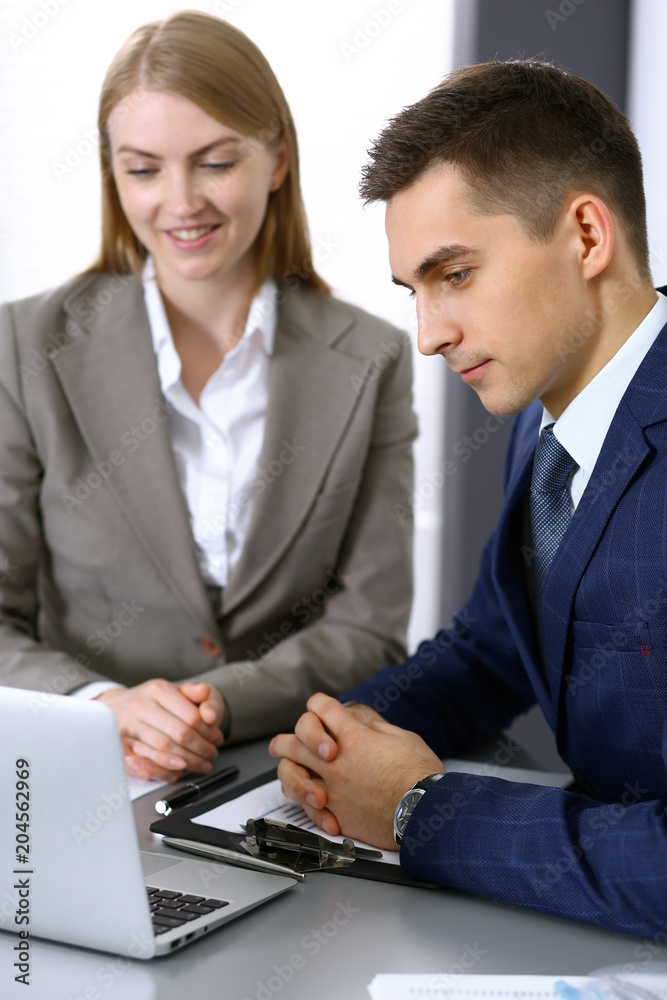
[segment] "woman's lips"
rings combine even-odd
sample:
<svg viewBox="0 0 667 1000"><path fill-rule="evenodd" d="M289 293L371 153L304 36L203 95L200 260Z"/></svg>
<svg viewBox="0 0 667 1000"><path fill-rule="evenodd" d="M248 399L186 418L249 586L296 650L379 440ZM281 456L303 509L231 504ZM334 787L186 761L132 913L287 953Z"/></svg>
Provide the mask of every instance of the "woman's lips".
<svg viewBox="0 0 667 1000"><path fill-rule="evenodd" d="M184 227L165 230L165 235L169 239L170 243L180 249L191 250L199 249L207 245L212 239L216 231L220 228L220 224L212 224L193 227Z"/></svg>
<svg viewBox="0 0 667 1000"><path fill-rule="evenodd" d="M461 372L461 380L467 383L472 381L488 367L492 359L483 362L478 365Z"/></svg>

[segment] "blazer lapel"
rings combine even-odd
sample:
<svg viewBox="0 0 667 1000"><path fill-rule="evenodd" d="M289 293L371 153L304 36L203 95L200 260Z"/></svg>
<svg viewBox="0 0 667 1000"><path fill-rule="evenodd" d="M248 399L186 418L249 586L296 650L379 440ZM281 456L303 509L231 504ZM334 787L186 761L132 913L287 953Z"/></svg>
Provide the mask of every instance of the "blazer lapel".
<svg viewBox="0 0 667 1000"><path fill-rule="evenodd" d="M65 309L83 331L51 359L83 438L94 463L108 462L113 451L124 457L104 482L127 516L153 565L178 599L210 634L217 628L197 562L186 505L172 452L167 410L162 395L141 284L129 276L95 274L64 303Z"/></svg>
<svg viewBox="0 0 667 1000"><path fill-rule="evenodd" d="M553 710L557 711L560 701L567 640L576 590L594 551L621 497L651 450L645 431L650 425L667 419L667 392L664 381L664 373L667 367L667 327L664 327L638 369L616 412L589 482L545 579L543 589L543 621L545 650L550 673L559 678L560 683L552 685Z"/></svg>
<svg viewBox="0 0 667 1000"><path fill-rule="evenodd" d="M255 498L249 531L241 556L222 595L221 610L225 615L238 606L272 570L292 542L317 495L337 445L364 390L357 387L365 372L366 360L335 350L336 342L355 320L340 302L332 309L328 300L302 293L289 293L280 308L269 382L269 399L264 443L259 462L260 480Z"/></svg>

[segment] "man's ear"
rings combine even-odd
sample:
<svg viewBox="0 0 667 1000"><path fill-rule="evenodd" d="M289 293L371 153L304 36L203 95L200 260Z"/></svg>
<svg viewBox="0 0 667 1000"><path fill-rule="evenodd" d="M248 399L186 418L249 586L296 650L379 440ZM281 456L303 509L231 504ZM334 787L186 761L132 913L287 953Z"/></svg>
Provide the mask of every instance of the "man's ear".
<svg viewBox="0 0 667 1000"><path fill-rule="evenodd" d="M584 277L590 279L602 273L611 261L614 245L614 222L610 211L603 199L591 194L583 194L573 199L566 213L571 227L578 257Z"/></svg>

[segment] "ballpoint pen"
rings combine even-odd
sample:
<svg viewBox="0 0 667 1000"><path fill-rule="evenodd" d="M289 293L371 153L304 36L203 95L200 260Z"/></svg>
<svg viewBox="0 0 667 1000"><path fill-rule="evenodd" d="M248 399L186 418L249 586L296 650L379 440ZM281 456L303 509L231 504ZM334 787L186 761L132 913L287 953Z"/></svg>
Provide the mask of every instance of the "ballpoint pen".
<svg viewBox="0 0 667 1000"><path fill-rule="evenodd" d="M163 841L165 845L235 866L292 877L299 881L305 880L305 874L275 863L247 854L213 845L207 845L185 839L163 836Z"/></svg>
<svg viewBox="0 0 667 1000"><path fill-rule="evenodd" d="M175 809L188 805L194 802L207 792L224 784L236 777L239 773L238 767L232 766L211 774L199 780L193 780L187 782L155 803L155 810L166 817Z"/></svg>

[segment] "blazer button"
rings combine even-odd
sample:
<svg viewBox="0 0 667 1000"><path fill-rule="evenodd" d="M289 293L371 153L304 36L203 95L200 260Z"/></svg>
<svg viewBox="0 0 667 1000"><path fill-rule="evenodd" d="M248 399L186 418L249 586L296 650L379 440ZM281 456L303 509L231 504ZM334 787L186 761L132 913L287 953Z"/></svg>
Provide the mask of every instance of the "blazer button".
<svg viewBox="0 0 667 1000"><path fill-rule="evenodd" d="M215 658L221 656L221 650L212 639L210 636L206 636L201 639L200 645L203 651L208 655Z"/></svg>

